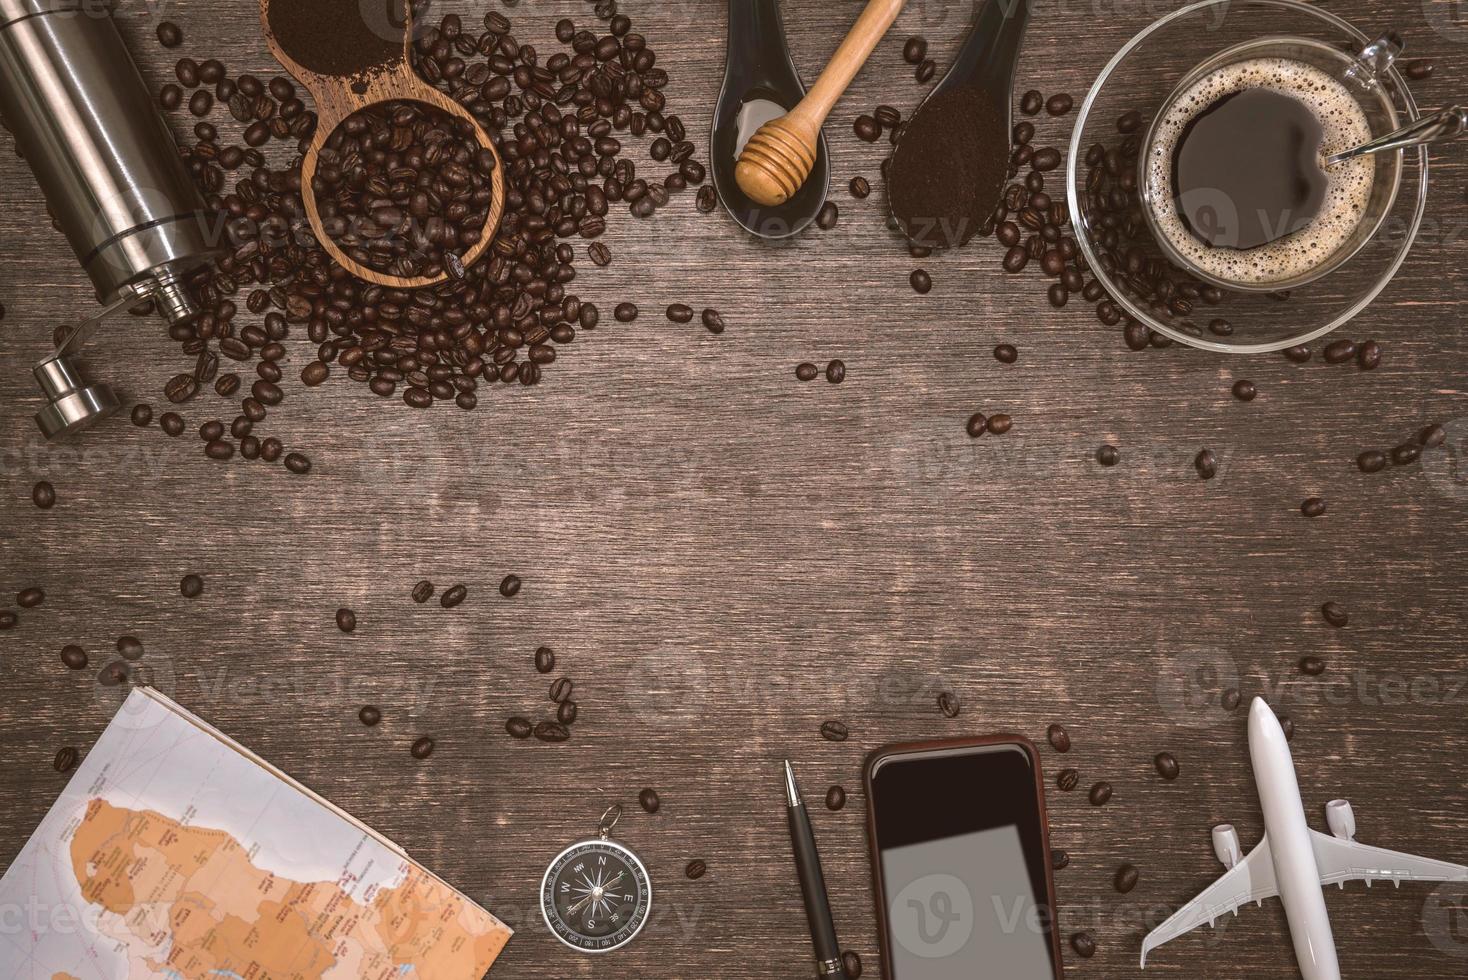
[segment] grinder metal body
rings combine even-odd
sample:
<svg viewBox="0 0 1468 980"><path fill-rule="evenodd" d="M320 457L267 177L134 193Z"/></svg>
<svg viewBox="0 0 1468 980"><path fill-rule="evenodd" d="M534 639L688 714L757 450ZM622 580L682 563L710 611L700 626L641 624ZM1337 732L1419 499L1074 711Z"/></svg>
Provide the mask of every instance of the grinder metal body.
<svg viewBox="0 0 1468 980"><path fill-rule="evenodd" d="M34 373L48 402L36 418L48 439L77 431L115 411L119 402L106 385L87 385L73 358L93 326L115 312L150 300L171 323L185 320L198 313L182 280L217 254L211 215L194 185L171 134L105 6L98 0L0 0L0 112L42 189L53 216L94 285L103 310L75 327Z"/></svg>

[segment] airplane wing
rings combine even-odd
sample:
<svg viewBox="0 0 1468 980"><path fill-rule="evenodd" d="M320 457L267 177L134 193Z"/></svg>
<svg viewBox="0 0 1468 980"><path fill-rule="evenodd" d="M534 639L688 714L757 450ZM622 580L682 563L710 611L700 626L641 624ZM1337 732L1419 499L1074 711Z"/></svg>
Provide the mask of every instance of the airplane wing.
<svg viewBox="0 0 1468 980"><path fill-rule="evenodd" d="M1265 899L1279 895L1269 841L1267 835L1248 856L1187 905L1147 935L1143 943L1141 961L1143 968L1150 951L1204 924L1211 926L1225 914L1237 914L1238 909L1249 902L1260 903Z"/></svg>
<svg viewBox="0 0 1468 980"><path fill-rule="evenodd" d="M1431 882L1468 880L1468 867L1387 850L1342 839L1312 830L1312 842L1323 885L1335 884L1343 888L1347 881L1364 880L1369 887L1374 880L1389 880L1399 886L1401 881L1424 881Z"/></svg>

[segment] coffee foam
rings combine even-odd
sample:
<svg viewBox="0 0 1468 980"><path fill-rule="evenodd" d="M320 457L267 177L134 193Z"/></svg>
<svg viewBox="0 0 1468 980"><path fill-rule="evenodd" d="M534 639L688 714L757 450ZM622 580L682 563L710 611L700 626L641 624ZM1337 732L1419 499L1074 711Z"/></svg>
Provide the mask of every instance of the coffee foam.
<svg viewBox="0 0 1468 980"><path fill-rule="evenodd" d="M1223 97L1247 89L1266 88L1294 98L1310 109L1323 126L1322 156L1328 156L1371 140L1370 124L1358 101L1340 81L1310 64L1285 58L1259 58L1230 65L1208 74L1177 97L1156 127L1147 162L1148 190L1157 227L1172 247L1191 264L1219 280L1251 285L1285 281L1315 270L1350 241L1365 214L1371 198L1376 166L1372 156L1359 157L1327 169L1327 193L1315 221L1293 234L1253 249L1241 250L1208 246L1189 231L1178 212L1173 185L1173 161L1178 141L1191 121Z"/></svg>

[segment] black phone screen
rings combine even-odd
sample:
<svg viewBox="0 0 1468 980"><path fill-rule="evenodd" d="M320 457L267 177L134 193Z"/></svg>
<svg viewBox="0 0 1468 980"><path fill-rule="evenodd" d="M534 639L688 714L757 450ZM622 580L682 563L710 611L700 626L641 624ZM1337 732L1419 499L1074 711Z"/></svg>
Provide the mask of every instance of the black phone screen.
<svg viewBox="0 0 1468 980"><path fill-rule="evenodd" d="M1050 980L1058 975L1052 937L1053 911L1049 906L1049 860L1032 755L1023 745L1010 743L920 752L877 759L871 775L875 846L880 864L893 980Z"/></svg>

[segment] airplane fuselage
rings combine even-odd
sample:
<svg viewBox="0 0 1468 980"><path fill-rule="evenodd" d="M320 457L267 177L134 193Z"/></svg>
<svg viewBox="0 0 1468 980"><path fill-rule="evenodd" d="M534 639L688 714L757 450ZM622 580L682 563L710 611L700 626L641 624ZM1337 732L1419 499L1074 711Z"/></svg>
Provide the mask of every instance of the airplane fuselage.
<svg viewBox="0 0 1468 980"><path fill-rule="evenodd" d="M1259 700L1250 711L1249 726L1250 753L1279 892L1287 916L1299 969L1305 980L1342 980L1334 939L1321 884L1320 873L1288 742L1276 716Z"/></svg>

